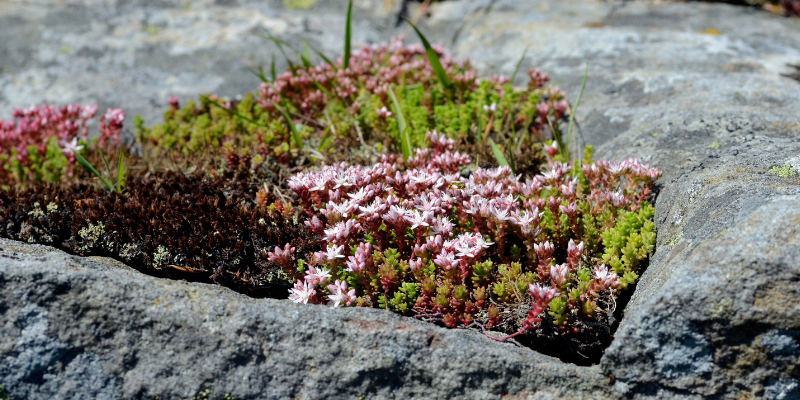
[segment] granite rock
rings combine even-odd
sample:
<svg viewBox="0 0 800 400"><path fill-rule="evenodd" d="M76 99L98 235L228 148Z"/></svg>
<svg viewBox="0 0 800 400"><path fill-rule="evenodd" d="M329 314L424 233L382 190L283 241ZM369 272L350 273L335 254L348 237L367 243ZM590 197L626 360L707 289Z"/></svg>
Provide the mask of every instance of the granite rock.
<svg viewBox="0 0 800 400"><path fill-rule="evenodd" d="M530 50L522 68L541 67L574 99L588 59L589 80L577 115L583 142L598 146L598 156L619 159L638 157L663 171L655 204L658 245L627 306L613 342L597 366L574 366L508 343L496 343L472 331L447 330L376 310L342 310L245 297L219 287L154 279L95 260L76 258L48 248L4 241L0 255L0 381L15 398L188 398L206 389L243 399L282 398L642 398L800 399L800 173L800 83L790 78L800 61L800 22L753 9L722 4L636 2L460 0L432 4L431 17L422 21L433 40L452 47L456 56L471 57L482 72L510 74L526 46ZM24 39L0 29L0 54L10 70L0 73L0 105L48 101L100 101L154 117L169 94L194 96L210 90L233 96L258 84L241 72L245 59L263 63L272 48L249 31L246 41L229 39L249 18L271 18L275 32L297 42L302 35L330 53L337 51L344 21L340 3L320 1L308 11L288 10L280 2L192 3L188 11L179 2L83 2L73 8L54 2L0 5L0 26L12 26ZM399 6L357 1L357 42L379 41L404 30L394 27ZM60 45L84 55L59 58ZM778 175L773 168L787 166L788 174ZM192 42L193 35L207 35L204 41Z"/></svg>
<svg viewBox="0 0 800 400"><path fill-rule="evenodd" d="M606 398L612 394L599 367L575 367L511 343L498 343L476 332L449 330L379 310L300 305L284 300L254 299L214 285L169 281L123 269L107 261L77 257L43 246L0 240L0 370L0 382L18 399L188 399L208 389L220 398L227 393L238 399L405 398L494 398L509 394L526 398Z"/></svg>

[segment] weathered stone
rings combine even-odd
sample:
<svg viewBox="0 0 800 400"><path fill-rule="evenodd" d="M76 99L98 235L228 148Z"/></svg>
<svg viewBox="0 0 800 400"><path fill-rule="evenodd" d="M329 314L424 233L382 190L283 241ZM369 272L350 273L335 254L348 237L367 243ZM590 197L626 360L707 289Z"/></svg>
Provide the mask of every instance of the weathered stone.
<svg viewBox="0 0 800 400"><path fill-rule="evenodd" d="M470 56L484 73L511 73L524 48L530 49L522 68L539 66L575 99L588 58L589 78L577 116L585 143L599 145L598 157L639 157L664 171L656 203L657 247L600 366L576 367L510 344L498 344L473 332L442 329L376 310L342 310L247 298L226 290L205 285L163 281L39 247L3 242L0 257L0 358L0 383L18 398L147 398L186 398L206 387L244 399L345 397L410 398L498 398L505 395L527 398L800 398L800 177L769 172L775 166L800 170L800 83L781 75L793 73L788 64L800 64L800 22L751 9L719 4L600 3L592 1L516 1L435 2L430 19L423 21L433 40L453 47L457 56ZM114 83L152 74L143 84L124 83L126 98L114 103L154 117L168 94L195 95L209 90L231 95L252 89L256 80L237 81L242 65L230 60L249 60L256 42L221 40L208 49L187 39L215 20L218 28L209 38L235 31L244 18L229 17L239 9L206 3L192 3L190 10L217 18L186 17L180 4L155 6L134 2L110 6L89 4L75 11L16 5L0 7L0 26L11 26L25 38L0 41L0 52L13 71L0 73L1 105L54 100L103 100ZM343 22L342 4L320 1L311 11L283 10L278 1L262 6L250 1L237 4L250 17L312 21L321 30L309 33L292 23L279 33L288 38L303 34L332 54L338 50ZM383 12L383 2L356 2L358 41L384 39L395 32L393 12ZM112 15L115 8L144 16L132 35L103 40L103 30L80 30L68 21L90 21L89 16ZM99 46L82 61L55 56L62 40L79 51ZM82 93L80 73L94 61L101 66L89 75L98 85ZM166 20L154 40L139 30ZM112 33L128 19L97 23ZM146 48L149 53L124 53L125 43ZM260 46L258 62L265 62L272 46ZM162 86L166 76L185 77L170 86Z"/></svg>
<svg viewBox="0 0 800 400"><path fill-rule="evenodd" d="M207 388L220 395L229 393L239 399L334 398L493 398L508 394L530 398L608 398L610 389L599 367L575 367L511 343L499 343L474 332L445 329L380 310L298 305L285 300L253 299L218 286L157 279L107 263L69 255L44 246L30 245L0 239L0 253L0 382L18 399L105 398L187 399Z"/></svg>

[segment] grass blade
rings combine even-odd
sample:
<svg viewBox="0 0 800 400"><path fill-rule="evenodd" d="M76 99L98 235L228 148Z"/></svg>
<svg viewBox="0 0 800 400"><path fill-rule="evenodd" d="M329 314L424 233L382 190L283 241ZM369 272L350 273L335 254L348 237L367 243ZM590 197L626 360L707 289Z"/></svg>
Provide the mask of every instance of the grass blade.
<svg viewBox="0 0 800 400"><path fill-rule="evenodd" d="M102 176L88 161L77 152L73 152L74 155L79 163L82 165L99 178L104 185L111 191L114 190L113 186L106 180Z"/></svg>
<svg viewBox="0 0 800 400"><path fill-rule="evenodd" d="M300 55L302 63L308 68L312 67L312 65L310 61L309 51L307 42L304 38L303 41L303 53Z"/></svg>
<svg viewBox="0 0 800 400"><path fill-rule="evenodd" d="M312 50L321 58L328 64L332 67L334 71L338 71L338 69L333 61L331 60L327 57L319 50L311 46Z"/></svg>
<svg viewBox="0 0 800 400"><path fill-rule="evenodd" d="M292 141L301 149L305 147L301 136L296 126L287 111L282 107L276 104L274 106L279 110L286 122L290 130L291 134Z"/></svg>
<svg viewBox="0 0 800 400"><path fill-rule="evenodd" d="M510 148L509 153L509 166L512 171L513 174L516 174L516 165L515 160L513 154L513 152Z"/></svg>
<svg viewBox="0 0 800 400"><path fill-rule="evenodd" d="M317 152L321 153L327 149L333 142L332 137L330 134L332 130L332 125L329 125L324 131L319 145L317 149Z"/></svg>
<svg viewBox="0 0 800 400"><path fill-rule="evenodd" d="M349 0L346 22L345 38L343 60L343 64L342 68L346 70L349 66L349 62L351 54L352 23L352 0Z"/></svg>
<svg viewBox="0 0 800 400"><path fill-rule="evenodd" d="M265 29L267 33L266 35L259 35L262 37L274 42L277 46L289 65L293 72L296 68L294 64L288 56L283 47L284 45L288 47L296 53L298 53L294 49L289 43L275 37Z"/></svg>
<svg viewBox="0 0 800 400"><path fill-rule="evenodd" d="M510 166L501 149L493 140L494 139L489 138L488 140L492 150L494 156L499 166Z"/></svg>
<svg viewBox="0 0 800 400"><path fill-rule="evenodd" d="M275 60L274 53L271 57L271 72L272 82L275 82L276 78L276 73Z"/></svg>
<svg viewBox="0 0 800 400"><path fill-rule="evenodd" d="M231 109L227 108L220 104L216 101L212 100L206 96L202 96L203 99L207 101L211 104L224 110L230 114L248 122L249 122L261 127L267 127L267 125L258 122L235 111Z"/></svg>
<svg viewBox="0 0 800 400"><path fill-rule="evenodd" d="M519 60L513 73L510 81L513 86L513 84L516 76L527 53L528 49L526 46L525 52L524 50L523 54Z"/></svg>
<svg viewBox="0 0 800 400"><path fill-rule="evenodd" d="M396 118L400 135L401 148L405 161L411 156L412 150L412 146L409 135L407 123L402 110L400 103L395 95L394 90L390 88L388 92L393 104L394 111Z"/></svg>
<svg viewBox="0 0 800 400"><path fill-rule="evenodd" d="M582 95L584 91L588 75L588 69L589 65L587 61L585 69L585 72L581 88L574 107L570 111L570 118L567 135L567 143L570 143L570 139L571 140L574 121L576 111L579 105ZM565 155L569 158L570 154Z"/></svg>
<svg viewBox="0 0 800 400"><path fill-rule="evenodd" d="M248 70L257 77L263 82L265 83L269 82L266 77L264 73L262 65L261 67L260 65L258 71L255 70L251 68L247 67Z"/></svg>
<svg viewBox="0 0 800 400"><path fill-rule="evenodd" d="M111 173L109 165L106 159L102 150L98 149L99 152L102 160L106 169L106 174L107 172L108 176L111 176Z"/></svg>
<svg viewBox="0 0 800 400"><path fill-rule="evenodd" d="M410 136L408 132L409 129L407 125L406 128L402 131L401 136L401 149L405 160L409 160L407 159L412 156L412 149L413 147L410 140Z"/></svg>
<svg viewBox="0 0 800 400"><path fill-rule="evenodd" d="M124 160L124 156L122 151L120 151L120 155L118 164L117 185L117 192L121 192L123 187L125 186L125 181Z"/></svg>
<svg viewBox="0 0 800 400"><path fill-rule="evenodd" d="M438 55L432 48L428 40L418 29L412 22L404 18L412 27L418 35L426 51L428 59L438 78L447 89L451 89L452 85L441 63Z"/></svg>

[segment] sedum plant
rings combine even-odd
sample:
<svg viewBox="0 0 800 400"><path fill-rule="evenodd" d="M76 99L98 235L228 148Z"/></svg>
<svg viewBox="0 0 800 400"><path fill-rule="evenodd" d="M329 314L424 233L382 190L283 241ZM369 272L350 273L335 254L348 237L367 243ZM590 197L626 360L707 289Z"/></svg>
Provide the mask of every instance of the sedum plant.
<svg viewBox="0 0 800 400"><path fill-rule="evenodd" d="M88 105L72 104L56 107L45 103L39 107L33 105L25 109L14 109L12 120L0 122L0 185L7 186L59 182L63 177L72 175L76 158L75 153L83 150L84 155L92 147L96 149L107 150L113 145L118 145L125 113L120 109L110 109L98 118L99 126L99 136L90 144L88 137L88 123L96 115L97 105Z"/></svg>
<svg viewBox="0 0 800 400"><path fill-rule="evenodd" d="M523 181L506 167L476 170L466 178L458 170L471 161L467 155L454 150L455 141L435 131L427 135L431 149L418 149L403 167L389 156L370 167L338 164L294 175L288 184L301 200L309 219L305 223L327 247L296 267L294 263L282 263L297 279L289 297L295 303L326 303L337 306L363 306L381 308L454 327L478 327L512 333L508 337L533 332L546 323L565 333L601 316L619 292L636 281L639 265L648 257L655 243L652 206L645 201L651 193L651 185L662 173L634 159L621 162L587 160L581 168L551 160L548 170ZM275 248L272 258L290 258L292 248Z"/></svg>
<svg viewBox="0 0 800 400"><path fill-rule="evenodd" d="M286 72L268 77L261 74L263 80L256 95L250 93L240 101L222 102L214 96L204 97L181 108L176 98L170 100L171 108L165 112L165 123L148 129L141 120L137 126L144 144L155 154L175 154L184 156L207 153L221 157L224 144L259 163L270 157L285 165L317 160L336 162L346 160L364 163L375 163L385 151L400 152L402 135L407 135L410 148L427 147L426 132L435 129L458 141L460 150L475 154L486 162L495 159L488 143L495 142L511 157L519 161L521 171L533 172L544 160L538 143L548 135L546 131L566 118L568 107L563 94L557 88L545 86L550 78L537 70L528 70L529 82L526 88L514 88L506 77L480 78L468 61L454 61L444 49L433 45L429 53L424 45L405 45L401 37L386 44L365 47L351 53L346 67L344 57L313 66L304 55L304 64L293 64ZM442 69L438 74L429 58L432 53Z"/></svg>

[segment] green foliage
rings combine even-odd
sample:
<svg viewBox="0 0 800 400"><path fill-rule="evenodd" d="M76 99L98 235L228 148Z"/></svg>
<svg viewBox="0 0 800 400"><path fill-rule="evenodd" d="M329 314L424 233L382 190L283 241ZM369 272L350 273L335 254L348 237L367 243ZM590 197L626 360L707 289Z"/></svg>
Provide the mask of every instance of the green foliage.
<svg viewBox="0 0 800 400"><path fill-rule="evenodd" d="M576 273L579 281L584 282L588 282L592 280L592 272L588 269L584 268L577 271Z"/></svg>
<svg viewBox="0 0 800 400"><path fill-rule="evenodd" d="M164 113L164 123L147 128L141 119L135 120L136 130L151 164L172 160L193 160L193 167L220 166L226 153L221 150L224 143L231 143L236 155L250 157L256 164L272 159L282 164L324 161L329 163L347 160L362 162L380 153L401 152L407 160L417 148L428 147L426 132L438 130L459 141L460 151L477 155L484 160L494 159L492 146L486 146L486 138L502 150L505 163L514 168L526 172L536 172L544 159L537 144L543 128L535 106L546 101L552 103L563 98L563 93L533 85L523 90L497 79L476 79L474 70L468 61L458 66L428 45L422 55L406 49L370 53L360 52L343 57L344 63L335 63L317 51L325 62L319 66L310 65L309 43L304 42L298 55L302 64L290 64L289 73L305 83L288 83L288 78L273 71L271 81L261 68L253 73L263 82L258 94L248 94L242 100L226 103L211 95L189 102L182 108L172 107ZM378 76L398 76L395 80L369 87L365 83ZM288 43L273 36L265 35L283 51L291 48ZM393 54L407 60L396 66L388 61ZM348 62L358 58L360 70L348 69ZM495 104L496 110L488 113L484 107ZM388 109L394 114L388 118L380 111ZM319 75L323 71L333 71L328 75ZM349 43L349 28L344 42ZM418 63L427 57L428 63Z"/></svg>
<svg viewBox="0 0 800 400"><path fill-rule="evenodd" d="M503 264L498 267L499 280L493 287L493 291L502 301L509 302L515 299L518 300L524 299L528 290L528 286L536 281L536 275L530 271L523 272L521 263L513 262L510 264Z"/></svg>
<svg viewBox="0 0 800 400"><path fill-rule="evenodd" d="M497 165L502 166L509 166L509 162L508 162L503 154L503 152L495 142L491 139L489 139L489 143L491 147L492 151L497 162Z"/></svg>
<svg viewBox="0 0 800 400"><path fill-rule="evenodd" d="M623 289L635 281L640 263L648 258L654 247L656 239L655 225L651 220L655 211L654 206L644 202L638 211L623 211L615 225L602 233L601 236L605 249L602 260L609 265L613 271L622 277L621 281Z"/></svg>
<svg viewBox="0 0 800 400"><path fill-rule="evenodd" d="M491 260L487 260L483 262L477 262L473 267L473 272L472 281L473 285L480 287L488 284L491 277L492 272L494 268L494 264Z"/></svg>
<svg viewBox="0 0 800 400"><path fill-rule="evenodd" d="M567 320L568 303L569 302L562 297L555 297L549 304L549 309L548 314L554 318L554 325L561 326L565 324Z"/></svg>
<svg viewBox="0 0 800 400"><path fill-rule="evenodd" d="M403 282L402 284L394 294L393 298L390 298L388 308L393 311L403 314L408 313L412 308L419 294L419 284L406 282ZM379 299L379 304L381 308L385 308L385 296L381 296Z"/></svg>
<svg viewBox="0 0 800 400"><path fill-rule="evenodd" d="M41 154L37 146L31 145L27 146L28 156L25 163L19 162L17 149L12 149L10 156L0 156L0 165L13 176L15 181L24 185L29 184L55 183L60 181L69 171L69 161L66 155L62 151L59 145L57 138L51 137L47 142L45 149L45 153ZM81 141L80 144L88 147L87 141ZM85 155L86 150L83 151Z"/></svg>
<svg viewBox="0 0 800 400"><path fill-rule="evenodd" d="M75 152L74 155L78 162L99 178L105 187L110 191L116 191L121 192L121 186L116 186L112 184L104 178L102 174L95 169L88 161L77 152ZM120 159L120 163L123 161Z"/></svg>

